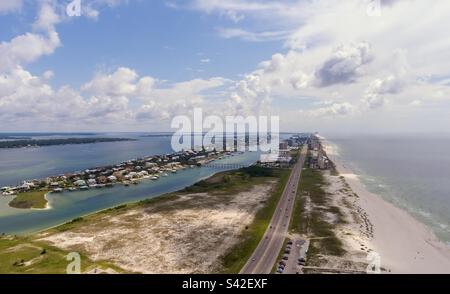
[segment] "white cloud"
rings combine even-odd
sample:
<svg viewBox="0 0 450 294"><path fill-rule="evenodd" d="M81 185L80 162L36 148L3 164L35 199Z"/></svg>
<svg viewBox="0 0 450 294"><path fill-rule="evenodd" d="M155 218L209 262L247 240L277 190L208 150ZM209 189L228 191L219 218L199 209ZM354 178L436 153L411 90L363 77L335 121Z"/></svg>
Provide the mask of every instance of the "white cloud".
<svg viewBox="0 0 450 294"><path fill-rule="evenodd" d="M45 55L49 55L53 53L57 47L61 45L58 33L54 30L54 25L59 22L59 18L54 11L53 7L45 3L41 8L38 18L33 26L35 30L40 32L27 33L18 36L7 42L2 42L0 45L0 56L2 57L0 60L0 72L7 71L19 66L32 62Z"/></svg>
<svg viewBox="0 0 450 294"><path fill-rule="evenodd" d="M226 39L237 38L247 41L254 42L274 41L279 40L285 40L289 36L290 32L288 31L275 31L253 32L244 30L240 28L221 28L218 30L220 36Z"/></svg>
<svg viewBox="0 0 450 294"><path fill-rule="evenodd" d="M302 113L305 113L311 116L318 118L328 117L345 116L351 115L355 113L356 111L356 107L355 107L349 103L344 102L346 103L332 103L331 105L324 107L320 107L320 108L304 112Z"/></svg>
<svg viewBox="0 0 450 294"><path fill-rule="evenodd" d="M55 11L54 7L47 3L44 3L41 8L37 19L33 26L36 31L50 32L54 32L55 30L55 25L60 22L60 18L59 16Z"/></svg>
<svg viewBox="0 0 450 294"><path fill-rule="evenodd" d="M3 0L1 1L0 2L0 14L19 10L22 8L23 2L22 0Z"/></svg>
<svg viewBox="0 0 450 294"><path fill-rule="evenodd" d="M55 122L65 120L93 126L101 125L126 126L158 122L200 106L210 113L247 114L279 111L295 128L310 125L319 127L342 128L336 121L346 121L355 128L364 128L378 120L393 122L400 117L410 118L412 126L418 121L414 118L442 113L442 107L448 107L450 100L450 86L448 82L450 63L450 39L445 37L450 26L450 3L445 0L426 1L412 0L383 1L380 17L371 17L366 13L368 1L350 0L346 1L330 0L305 1L301 0L267 1L245 0L194 0L187 4L174 5L230 18L233 27L218 29L219 36L226 38L237 38L247 41L281 41L285 46L283 52L277 53L235 82L222 78L198 79L174 83L162 82L155 77L139 75L134 69L122 67L111 73L97 73L79 89L66 86L55 89L48 84L54 74L50 71L35 76L25 69L25 65L53 52L61 43L54 27L61 19L50 6L43 6L31 32L23 34L0 44L0 121ZM98 0L89 2L90 18L97 18L101 7L108 5L114 6L127 1ZM308 120L298 117L301 109ZM207 63L209 59L201 57L200 63ZM1 8L0 12L12 11L11 8ZM329 116L334 120L321 120Z"/></svg>
<svg viewBox="0 0 450 294"><path fill-rule="evenodd" d="M97 74L91 81L87 83L82 86L82 90L97 95L110 95L117 96L128 95L133 94L136 90L136 82L138 75L134 70L127 68L122 67L118 69L118 70L111 74Z"/></svg>
<svg viewBox="0 0 450 294"><path fill-rule="evenodd" d="M341 46L333 53L332 57L326 60L318 69L315 74L319 84L319 86L324 87L336 84L343 83L345 84L355 82L357 77L359 77L362 73L362 67L372 61L372 56L370 50L370 44L366 43L361 43L357 45L345 46Z"/></svg>
<svg viewBox="0 0 450 294"><path fill-rule="evenodd" d="M450 26L450 5L448 1L440 0L429 2L414 0L382 1L380 17L372 17L367 14L367 1L319 1L289 1L280 1L278 5L289 5L289 13L272 9L271 21L267 21L269 17L263 7L250 1L233 1L229 3L201 3L200 8L209 13L230 9L230 4L235 11L244 14L246 18L256 19L255 23L275 24L268 31L284 27L287 31L295 30L285 43L287 53L274 54L271 59L261 63L260 67L244 77L230 96L230 104L234 104L236 108L257 112L255 106L269 104L281 111L288 112L282 105L288 99L295 99L300 102L303 97L323 101L332 100L332 105L317 108L307 112L323 115L342 116L368 110L381 119L394 121L403 113L402 117L410 117L406 114L410 111L417 113L417 108L448 103L449 84L442 82L434 82L430 77L449 77L450 59L450 39L441 37L446 34L445 28ZM254 36L254 31L240 28L229 30L229 37L239 37ZM309 109L315 103L305 103L298 103L300 109ZM357 125L364 126L364 117L355 116L354 120L360 120ZM290 19L289 14L299 12L297 21ZM411 124L417 123L411 115ZM219 34L226 37L222 29ZM289 102L290 108L294 104Z"/></svg>

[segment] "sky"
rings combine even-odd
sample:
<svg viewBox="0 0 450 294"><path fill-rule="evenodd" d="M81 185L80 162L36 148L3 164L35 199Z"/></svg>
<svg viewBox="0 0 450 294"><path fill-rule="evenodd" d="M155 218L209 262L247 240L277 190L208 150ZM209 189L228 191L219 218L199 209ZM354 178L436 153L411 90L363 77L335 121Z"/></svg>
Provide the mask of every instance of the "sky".
<svg viewBox="0 0 450 294"><path fill-rule="evenodd" d="M191 115L194 108L202 108L205 115L280 116L281 131L318 131L324 133L352 133L449 132L450 114L450 2L446 0L278 0L79 0L80 13L67 13L67 7L73 0L0 0L0 132L39 131L169 131L172 119L178 115Z"/></svg>

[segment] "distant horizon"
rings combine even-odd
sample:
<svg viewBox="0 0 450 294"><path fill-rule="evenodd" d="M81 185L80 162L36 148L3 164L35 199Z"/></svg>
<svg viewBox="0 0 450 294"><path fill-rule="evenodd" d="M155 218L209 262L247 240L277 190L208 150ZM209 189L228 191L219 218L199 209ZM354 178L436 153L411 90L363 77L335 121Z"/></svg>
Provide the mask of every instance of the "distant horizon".
<svg viewBox="0 0 450 294"><path fill-rule="evenodd" d="M363 133L446 132L450 121L448 113L450 97L450 41L443 36L439 28L450 26L450 6L448 1L380 1L376 13L371 13L371 1L310 1L298 0L258 1L244 0L222 1L188 0L152 1L121 0L113 1L82 0L80 15L67 14L67 1L32 1L8 0L0 8L0 125L7 130L16 129L37 132L41 130L67 131L99 129L110 132L131 132L144 129L169 130L171 119L177 116L190 116L196 107L211 115L279 115L281 130L296 129L319 130L323 133ZM423 17L424 11L436 12L438 16L431 18Z"/></svg>

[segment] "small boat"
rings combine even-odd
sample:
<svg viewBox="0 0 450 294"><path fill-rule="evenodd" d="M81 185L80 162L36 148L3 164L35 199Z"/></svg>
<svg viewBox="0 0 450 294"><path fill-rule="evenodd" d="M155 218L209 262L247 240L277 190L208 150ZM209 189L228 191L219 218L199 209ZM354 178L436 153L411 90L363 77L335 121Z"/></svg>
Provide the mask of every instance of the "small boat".
<svg viewBox="0 0 450 294"><path fill-rule="evenodd" d="M154 180L158 180L160 178L158 176L154 176L150 179Z"/></svg>
<svg viewBox="0 0 450 294"><path fill-rule="evenodd" d="M171 172L173 173L177 173L177 170L176 169L172 169Z"/></svg>
<svg viewBox="0 0 450 294"><path fill-rule="evenodd" d="M161 176L166 177L168 177L168 175L169 174L165 173Z"/></svg>
<svg viewBox="0 0 450 294"><path fill-rule="evenodd" d="M89 190L89 187L87 186L84 186L80 187L80 190Z"/></svg>

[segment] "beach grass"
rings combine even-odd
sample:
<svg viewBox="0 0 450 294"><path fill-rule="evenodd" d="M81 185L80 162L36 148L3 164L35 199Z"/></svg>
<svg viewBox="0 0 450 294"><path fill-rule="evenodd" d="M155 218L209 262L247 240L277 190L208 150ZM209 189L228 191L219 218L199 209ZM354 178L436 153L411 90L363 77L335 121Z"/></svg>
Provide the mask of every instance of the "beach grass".
<svg viewBox="0 0 450 294"><path fill-rule="evenodd" d="M257 213L254 220L239 237L238 243L230 249L227 253L220 257L218 269L222 273L238 273L250 257L256 247L263 236L265 232L278 203L290 174L290 169L273 169L254 166L232 171L221 172L180 191L164 195L159 197L128 204L122 205L93 214L75 219L64 224L47 231L49 234L68 231L75 231L81 228L86 228L94 224L98 221L104 220L105 216L110 217L122 214L132 209L141 208L148 208L155 212L160 212L169 213L173 210L177 210L189 208L193 205L197 208L204 205L206 207L218 202L225 203L232 200L235 194L242 192L250 191L254 186L277 181L268 200L265 201L262 208ZM206 199L204 203L199 203L195 201L179 201L174 204L174 200L178 200L185 194L192 194L195 193L208 193L212 198Z"/></svg>
<svg viewBox="0 0 450 294"><path fill-rule="evenodd" d="M345 223L344 217L339 208L330 204L329 196L325 189L327 184L324 178L322 171L306 168L302 173L299 185L298 193L295 204L293 217L291 221L290 228L292 232L308 236L311 240L309 255L310 260L320 254L325 255L341 256L345 253L342 242L336 235L334 231L334 224L327 222L325 214L332 213L336 218L338 223Z"/></svg>
<svg viewBox="0 0 450 294"><path fill-rule="evenodd" d="M66 256L70 253L45 243L30 239L26 237L8 236L5 235L0 237L0 274L65 274L67 267L72 260L68 261ZM105 269L110 268L117 272L123 272L123 270L107 262L100 261L95 263L80 253L81 261L81 272L86 272L92 269L97 268Z"/></svg>
<svg viewBox="0 0 450 294"><path fill-rule="evenodd" d="M20 193L9 203L10 206L14 208L25 209L32 209L30 208L39 209L44 209L47 207L47 203L48 203L45 197L45 195L50 191L46 190L39 190L35 191L32 191Z"/></svg>
<svg viewBox="0 0 450 294"><path fill-rule="evenodd" d="M220 258L222 267L221 273L230 274L234 274L239 273L241 269L249 259L262 238L270 222L272 217L289 177L291 170L276 170L278 171L273 171L279 180L272 194L263 207L256 215L251 225L241 234L239 242L228 251L229 252Z"/></svg>

